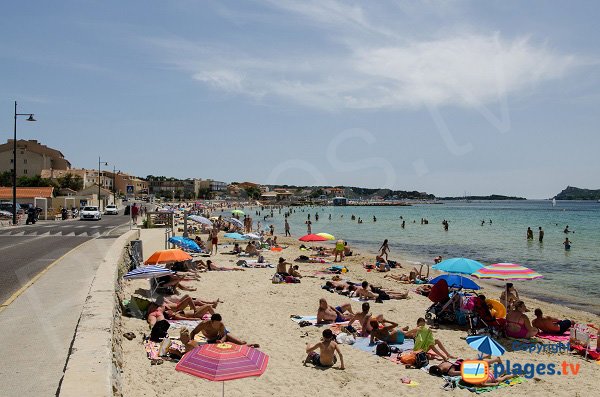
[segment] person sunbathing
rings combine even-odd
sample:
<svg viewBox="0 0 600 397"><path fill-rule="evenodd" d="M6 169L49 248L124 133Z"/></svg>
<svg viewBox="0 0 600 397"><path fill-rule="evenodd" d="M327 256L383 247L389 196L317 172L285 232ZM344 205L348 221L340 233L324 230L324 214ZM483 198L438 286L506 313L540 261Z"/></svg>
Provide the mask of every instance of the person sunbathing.
<svg viewBox="0 0 600 397"><path fill-rule="evenodd" d="M290 265L291 267L291 264L285 261L286 260L282 257L280 257L277 264L276 273L284 277L290 276L291 275L287 272L286 265Z"/></svg>
<svg viewBox="0 0 600 397"><path fill-rule="evenodd" d="M448 376L461 376L461 365L464 360L459 359L454 362L445 361L437 365L431 365L428 372L431 375L440 377L445 375ZM493 369L493 364L503 364L499 356L495 358L477 358L471 360L479 360L484 361L488 363L490 368Z"/></svg>
<svg viewBox="0 0 600 397"><path fill-rule="evenodd" d="M381 256L376 256L375 263L375 269L380 272L389 272L391 269L386 259L385 259Z"/></svg>
<svg viewBox="0 0 600 397"><path fill-rule="evenodd" d="M361 285L352 285L347 288L350 292L351 296L355 296L365 300L377 300L380 298L378 294L373 293L369 288L368 282L363 281Z"/></svg>
<svg viewBox="0 0 600 397"><path fill-rule="evenodd" d="M173 309L173 304L177 305L185 301L190 298L194 305L200 305L198 306L206 305L210 305L215 309L219 303L224 303L219 299L215 300L211 300L200 298L193 298L186 294L180 298L174 297L160 297L169 307Z"/></svg>
<svg viewBox="0 0 600 397"><path fill-rule="evenodd" d="M370 312L370 304L367 302L363 302L361 308L361 312L357 313L349 320L348 327L352 327L352 324L358 321L361 327L361 336L368 336L372 329L370 322L373 319L378 320L383 319L383 316L381 315L377 317L373 317Z"/></svg>
<svg viewBox="0 0 600 397"><path fill-rule="evenodd" d="M301 278L303 277L299 271L299 266L290 264L288 270L288 272L292 277Z"/></svg>
<svg viewBox="0 0 600 397"><path fill-rule="evenodd" d="M393 300L408 299L408 291L405 292L401 291L384 288L380 287L376 287L371 285L370 288L373 293L378 294L380 300L386 300L395 299Z"/></svg>
<svg viewBox="0 0 600 397"><path fill-rule="evenodd" d="M529 318L524 313L528 311L523 301L517 301L515 304L515 308L506 315L506 336L516 338L529 338L537 334L539 330L531 325Z"/></svg>
<svg viewBox="0 0 600 397"><path fill-rule="evenodd" d="M225 327L222 321L222 316L217 313L213 313L210 319L202 322L197 326L194 329L190 334L190 339L194 341L195 335L200 333L207 339L207 343L211 344L228 342L239 345L245 345L248 343L232 335ZM258 344L248 344L252 347L258 347Z"/></svg>
<svg viewBox="0 0 600 397"><path fill-rule="evenodd" d="M402 274L403 275L386 274L383 278L390 278L396 281L404 283L413 284L426 284L429 280L429 270L430 272L429 266L425 265L427 268L427 274L425 275L422 274L423 267L424 265L421 265L418 271L415 267L410 271L408 275Z"/></svg>
<svg viewBox="0 0 600 397"><path fill-rule="evenodd" d="M198 346L198 343L194 340L190 338L190 331L186 328L185 327L181 329L180 334L180 340L184 346L185 347L185 351L186 353L192 350Z"/></svg>
<svg viewBox="0 0 600 397"><path fill-rule="evenodd" d="M400 344L404 343L405 336L405 331L409 331L407 326L404 330L399 328L397 323L381 318L380 322L376 319L371 319L369 323L371 327L370 339L370 343L373 344L378 340L386 342L389 344ZM379 326L383 324L383 327Z"/></svg>
<svg viewBox="0 0 600 397"><path fill-rule="evenodd" d="M258 250L255 245L251 242L248 242L247 246L245 248L245 253L250 256L258 256L259 254Z"/></svg>
<svg viewBox="0 0 600 397"><path fill-rule="evenodd" d="M450 355L439 339L434 338L432 331L426 327L426 322L424 318L419 318L417 321L417 328L406 332L405 336L410 338L414 337L415 341L414 351L422 351L427 353L431 350L445 361L446 361L450 358L457 358L454 356Z"/></svg>
<svg viewBox="0 0 600 397"><path fill-rule="evenodd" d="M167 288L171 287L177 295L177 289L188 291L196 291L196 288L190 287L185 285L181 283L185 278L185 277L174 275L167 275L156 278L156 280L158 287Z"/></svg>
<svg viewBox="0 0 600 397"><path fill-rule="evenodd" d="M310 346L307 342L306 349L307 356L303 364L311 363L318 367L329 368L333 366L337 361L336 354L340 356L340 369L345 370L343 356L339 347L335 340L335 336L330 329L325 329L322 333L322 338L320 342L312 346ZM319 353L314 352L319 348Z"/></svg>
<svg viewBox="0 0 600 397"><path fill-rule="evenodd" d="M559 320L555 318L548 316L544 316L541 309L537 308L534 312L536 318L532 321L532 325L542 331L546 333L557 335L562 335L568 330L569 330L574 323L570 320L567 319L563 320Z"/></svg>
<svg viewBox="0 0 600 397"><path fill-rule="evenodd" d="M204 268L208 271L245 271L245 269L241 268L236 268L220 267L214 264L211 260L207 260L205 264L202 260L198 260L198 264Z"/></svg>
<svg viewBox="0 0 600 397"><path fill-rule="evenodd" d="M317 313L317 324L335 323L344 322L350 320L354 314L351 305L348 303L335 307L328 305L326 299L322 298L319 301L319 307Z"/></svg>
<svg viewBox="0 0 600 397"><path fill-rule="evenodd" d="M206 313L215 313L211 305L194 305L194 309L190 310L176 310L178 307L170 308L165 305L157 305L156 303L152 303L148 308L147 321L151 329L156 322L167 319L174 320L194 320L201 319Z"/></svg>

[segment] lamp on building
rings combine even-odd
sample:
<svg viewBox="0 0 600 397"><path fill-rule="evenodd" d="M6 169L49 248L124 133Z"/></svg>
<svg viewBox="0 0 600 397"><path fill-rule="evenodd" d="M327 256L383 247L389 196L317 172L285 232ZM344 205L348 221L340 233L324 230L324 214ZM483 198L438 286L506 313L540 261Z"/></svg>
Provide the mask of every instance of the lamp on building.
<svg viewBox="0 0 600 397"><path fill-rule="evenodd" d="M101 158L99 155L98 170L98 203L99 211L101 206L100 204L101 200L101 167L102 161L101 163ZM108 162L104 162L104 166L108 166Z"/></svg>
<svg viewBox="0 0 600 397"><path fill-rule="evenodd" d="M15 100L14 117L14 126L13 149L13 175L12 181L13 187L12 191L13 207L13 225L17 225L17 200L16 196L17 176L17 132L16 134L17 126L17 116L29 116L25 121L37 121L33 118L33 114L21 113L17 113L17 103Z"/></svg>

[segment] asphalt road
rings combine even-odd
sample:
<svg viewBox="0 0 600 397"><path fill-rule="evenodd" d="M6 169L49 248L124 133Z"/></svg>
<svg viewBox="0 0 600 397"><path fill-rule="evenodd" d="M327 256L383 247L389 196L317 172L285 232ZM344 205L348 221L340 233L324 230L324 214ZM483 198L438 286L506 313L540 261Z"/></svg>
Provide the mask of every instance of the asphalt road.
<svg viewBox="0 0 600 397"><path fill-rule="evenodd" d="M113 235L119 235L129 229L125 228L114 229L118 226L125 225L129 222L129 217L121 215L103 216L101 221L81 221L77 220L59 221L41 221L34 225L0 228L0 304L4 302L16 291L28 282L50 264L74 248L91 239L105 236L109 233Z"/></svg>

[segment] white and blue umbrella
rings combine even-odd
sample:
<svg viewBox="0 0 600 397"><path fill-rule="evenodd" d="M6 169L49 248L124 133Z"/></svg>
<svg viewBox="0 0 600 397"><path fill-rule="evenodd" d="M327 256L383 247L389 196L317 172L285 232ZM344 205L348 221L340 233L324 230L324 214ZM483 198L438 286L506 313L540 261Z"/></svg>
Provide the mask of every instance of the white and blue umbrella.
<svg viewBox="0 0 600 397"><path fill-rule="evenodd" d="M240 220L233 218L229 218L229 220L228 221L238 227L242 228L244 226L242 222Z"/></svg>
<svg viewBox="0 0 600 397"><path fill-rule="evenodd" d="M176 274L170 270L160 266L151 265L139 267L129 272L122 277L125 279L131 280L136 279L151 279L168 275Z"/></svg>
<svg viewBox="0 0 600 397"><path fill-rule="evenodd" d="M191 215L187 217L189 218L188 219L208 226L212 226L213 224L210 220L202 216L196 215Z"/></svg>
<svg viewBox="0 0 600 397"><path fill-rule="evenodd" d="M486 355L497 356L501 356L506 352L505 348L492 338L487 335L476 335L467 337L466 340L469 346L477 350L481 353Z"/></svg>
<svg viewBox="0 0 600 397"><path fill-rule="evenodd" d="M477 261L471 259L465 258L450 258L443 261L433 266L432 265L432 269L444 271L450 273L454 273L465 274L470 275L485 266L483 264Z"/></svg>
<svg viewBox="0 0 600 397"><path fill-rule="evenodd" d="M259 235L252 233L248 233L243 235L245 238L253 240L260 240L261 237Z"/></svg>

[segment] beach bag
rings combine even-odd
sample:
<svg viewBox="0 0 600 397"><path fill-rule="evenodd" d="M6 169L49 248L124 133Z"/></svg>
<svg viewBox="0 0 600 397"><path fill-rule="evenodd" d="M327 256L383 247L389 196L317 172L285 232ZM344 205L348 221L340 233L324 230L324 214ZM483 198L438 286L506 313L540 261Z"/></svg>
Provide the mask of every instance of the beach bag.
<svg viewBox="0 0 600 397"><path fill-rule="evenodd" d="M157 322L156 322L152 328L150 335L150 340L154 342L160 342L167 336L167 332L170 326L170 325L167 320L161 320Z"/></svg>
<svg viewBox="0 0 600 397"><path fill-rule="evenodd" d="M403 364L407 365L414 366L416 362L416 355L417 355L414 351L410 350L412 351L406 351L401 353L400 356L400 362Z"/></svg>
<svg viewBox="0 0 600 397"><path fill-rule="evenodd" d="M389 345L385 342L380 342L376 347L376 355L379 356L383 357L387 357L391 356L391 350Z"/></svg>
<svg viewBox="0 0 600 397"><path fill-rule="evenodd" d="M263 255L259 255L258 258L257 263L264 263L265 259Z"/></svg>
<svg viewBox="0 0 600 397"><path fill-rule="evenodd" d="M272 278L272 283L276 284L284 282L282 278L279 274L276 273Z"/></svg>
<svg viewBox="0 0 600 397"><path fill-rule="evenodd" d="M417 368L421 368L426 367L429 363L428 358L426 353L421 351L421 352L416 353L414 366Z"/></svg>
<svg viewBox="0 0 600 397"><path fill-rule="evenodd" d="M465 313L464 312L460 310L456 310L455 316L457 324L463 326L461 325L466 325L467 322Z"/></svg>

